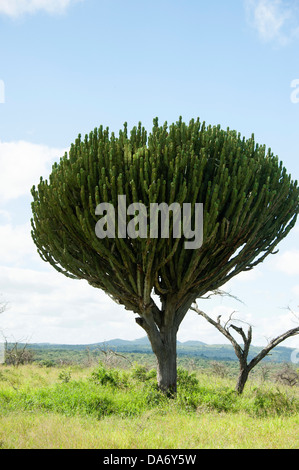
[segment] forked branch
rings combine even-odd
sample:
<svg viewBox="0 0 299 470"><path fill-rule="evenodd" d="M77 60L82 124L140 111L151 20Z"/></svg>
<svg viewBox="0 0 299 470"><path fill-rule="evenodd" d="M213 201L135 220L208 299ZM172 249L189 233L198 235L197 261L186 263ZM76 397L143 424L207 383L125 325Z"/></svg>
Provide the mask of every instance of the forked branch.
<svg viewBox="0 0 299 470"><path fill-rule="evenodd" d="M213 320L210 316L198 308L196 303L190 308L207 320L211 324L214 326L230 341L234 348L235 353L238 358L240 366L240 371L238 381L236 386L236 390L238 393L242 393L250 371L275 347L286 339L299 333L299 327L293 328L273 339L248 363L248 356L250 347L252 340L252 326L249 324L247 335L242 328L233 324L229 324L232 319L233 311L228 320L222 327L219 316L217 321ZM244 344L242 348L231 334L228 328L233 328L242 338Z"/></svg>

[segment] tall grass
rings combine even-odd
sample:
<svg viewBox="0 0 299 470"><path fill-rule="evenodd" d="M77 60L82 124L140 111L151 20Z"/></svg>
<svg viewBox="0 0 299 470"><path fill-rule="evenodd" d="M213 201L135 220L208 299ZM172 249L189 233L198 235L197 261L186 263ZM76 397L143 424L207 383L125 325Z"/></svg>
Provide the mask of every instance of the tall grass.
<svg viewBox="0 0 299 470"><path fill-rule="evenodd" d="M239 413L232 415L225 413L182 414L175 411L163 414L153 410L138 417L124 419L117 416L106 417L100 420L95 418L78 415L69 417L55 413L48 414L42 413L14 413L0 417L0 448L25 449L141 449L192 449L253 448L276 449L283 448L294 449L298 448L298 430L299 420L297 416L283 417L253 418L244 413Z"/></svg>
<svg viewBox="0 0 299 470"><path fill-rule="evenodd" d="M299 403L298 388L278 386L266 382L263 387L249 386L241 396L234 392L234 381L201 373L190 373L180 367L178 371L178 390L176 398L168 399L157 389L154 371L138 365L129 370L110 369L101 364L96 368L43 368L31 365L15 368L2 366L0 370L0 446L7 448L49 448L81 448L142 448L243 447L298 447L298 419Z"/></svg>

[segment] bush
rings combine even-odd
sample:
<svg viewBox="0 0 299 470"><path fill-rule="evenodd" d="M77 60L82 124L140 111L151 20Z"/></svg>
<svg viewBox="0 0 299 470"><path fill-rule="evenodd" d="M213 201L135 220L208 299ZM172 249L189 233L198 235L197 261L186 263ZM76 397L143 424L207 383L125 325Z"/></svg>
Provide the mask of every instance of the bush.
<svg viewBox="0 0 299 470"><path fill-rule="evenodd" d="M131 371L131 374L132 378L140 382L145 382L152 379L156 377L156 370L153 369L149 370L145 366L135 363Z"/></svg>
<svg viewBox="0 0 299 470"><path fill-rule="evenodd" d="M223 388L225 389L215 391L215 394L211 390L203 392L200 397L200 405L205 408L213 410L219 412L234 412L238 411L238 406L239 398L237 394L234 390Z"/></svg>
<svg viewBox="0 0 299 470"><path fill-rule="evenodd" d="M54 360L50 359L47 359L39 361L38 362L37 364L41 367L48 367L46 368L54 367L56 366L56 362Z"/></svg>
<svg viewBox="0 0 299 470"><path fill-rule="evenodd" d="M196 409L198 405L199 399L198 393L199 391L199 382L196 377L195 373L190 373L185 369L179 367L177 371L177 404L182 408L187 411L191 411Z"/></svg>
<svg viewBox="0 0 299 470"><path fill-rule="evenodd" d="M296 386L299 382L299 373L289 364L284 364L283 368L278 371L275 376L275 381L285 385L292 386Z"/></svg>
<svg viewBox="0 0 299 470"><path fill-rule="evenodd" d="M213 361L211 365L212 367L212 371L213 375L220 376L218 377L224 378L228 376L229 375L228 372L227 366L222 362Z"/></svg>
<svg viewBox="0 0 299 470"><path fill-rule="evenodd" d="M191 390L180 390L178 393L177 400L180 407L187 411L196 411L194 410L202 411L231 412L238 412L238 406L239 398L234 390L229 389L213 390L203 387L198 387Z"/></svg>
<svg viewBox="0 0 299 470"><path fill-rule="evenodd" d="M86 383L79 381L74 381L57 385L52 389L39 390L34 397L38 403L34 403L34 408L38 407L37 405L47 410L62 413L66 415L74 415L78 413L81 414L94 415L99 418L109 415L115 412L115 408L112 397L101 394L99 394L95 388Z"/></svg>
<svg viewBox="0 0 299 470"><path fill-rule="evenodd" d="M153 381L147 381L144 385L141 392L144 398L145 405L150 408L164 404L165 404L169 401L167 397L158 387L157 383Z"/></svg>
<svg viewBox="0 0 299 470"><path fill-rule="evenodd" d="M299 402L294 398L289 398L286 394L279 391L267 391L256 389L255 392L255 397L253 403L253 410L255 415L259 416L280 415L288 415L299 411Z"/></svg>
<svg viewBox="0 0 299 470"><path fill-rule="evenodd" d="M71 371L69 370L62 370L59 375L58 377L62 382L67 383L71 380Z"/></svg>
<svg viewBox="0 0 299 470"><path fill-rule="evenodd" d="M106 369L101 363L90 378L78 380L70 379L69 369L62 369L59 376L60 382L50 385L34 387L23 386L21 378L24 370L6 369L0 369L0 408L2 414L11 411L40 411L60 413L67 416L80 415L89 415L100 419L105 416L114 415L125 417L139 416L145 412L155 409L159 414L170 411L189 413L204 412L214 412L233 413L242 411L253 417L281 416L296 414L299 410L299 402L295 388L282 392L273 388L269 389L250 389L244 394L240 396L231 388L224 385L223 381L219 380L216 385L203 376L198 380L194 373L190 373L182 368L178 368L178 387L177 394L170 399L159 390L155 376L155 371L145 369L141 366L137 366L130 372L114 369Z"/></svg>
<svg viewBox="0 0 299 470"><path fill-rule="evenodd" d="M124 371L120 372L119 370L115 369L109 369L105 368L101 361L97 370L91 374L92 380L97 384L103 385L105 386L109 385L117 388L122 387L126 387L128 384L128 375Z"/></svg>
<svg viewBox="0 0 299 470"><path fill-rule="evenodd" d="M177 381L178 389L188 391L193 391L198 388L199 382L197 378L195 373L190 373L185 369L179 367L177 371Z"/></svg>

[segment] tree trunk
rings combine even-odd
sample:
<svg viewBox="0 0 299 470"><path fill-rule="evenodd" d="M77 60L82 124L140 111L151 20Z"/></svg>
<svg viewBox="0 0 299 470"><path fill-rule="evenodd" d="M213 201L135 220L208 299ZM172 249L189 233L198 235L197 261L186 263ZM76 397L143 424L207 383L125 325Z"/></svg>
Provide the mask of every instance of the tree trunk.
<svg viewBox="0 0 299 470"><path fill-rule="evenodd" d="M177 328L173 326L164 327L159 330L156 328L148 328L143 319L139 318L136 320L138 324L144 328L147 333L149 339L154 353L157 359L157 381L159 389L163 392L171 396L175 394L177 389L177 350L176 352L177 342L176 338L177 334Z"/></svg>
<svg viewBox="0 0 299 470"><path fill-rule="evenodd" d="M248 378L248 377L250 370L247 365L244 365L240 367L240 369L239 376L237 381L236 390L238 394L242 394L243 391Z"/></svg>
<svg viewBox="0 0 299 470"><path fill-rule="evenodd" d="M147 310L143 315L135 319L136 321L146 332L151 344L153 352L157 359L157 381L159 389L164 393L170 396L175 396L177 389L177 334L178 328L188 309L189 305L179 309L175 308L174 302L170 300L164 303L162 311L154 307L150 310Z"/></svg>
<svg viewBox="0 0 299 470"><path fill-rule="evenodd" d="M172 329L161 335L161 344L154 348L154 352L157 358L157 380L159 389L164 393L171 395L175 395L177 388L177 362L176 339L176 331Z"/></svg>

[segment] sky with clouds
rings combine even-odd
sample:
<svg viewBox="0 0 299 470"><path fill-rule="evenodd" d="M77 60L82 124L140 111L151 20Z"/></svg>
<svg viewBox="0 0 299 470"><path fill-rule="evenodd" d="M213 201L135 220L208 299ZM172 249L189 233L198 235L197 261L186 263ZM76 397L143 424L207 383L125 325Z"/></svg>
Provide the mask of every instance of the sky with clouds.
<svg viewBox="0 0 299 470"><path fill-rule="evenodd" d="M144 332L134 321L134 314L115 304L107 295L83 282L66 278L40 259L30 236L31 186L50 173L52 164L62 156L80 132L82 136L102 124L117 132L127 122L130 129L140 121L150 131L155 115L162 122L175 122L181 114L184 120L199 117L209 123L235 129L247 138L254 132L256 141L269 147L283 162L293 179L299 179L299 75L298 56L299 34L299 3L295 1L273 0L247 0L243 1L153 0L147 2L114 0L0 0L0 300L8 302L8 308L0 317L0 330L9 340L54 343L85 344L117 338L132 339L144 336ZM243 301L241 303L228 296L199 301L199 306L214 317L220 314L225 318L235 311L235 317L253 324L253 344L264 344L270 338L296 326L295 314L299 315L299 223L280 244L278 254L269 257L252 271L240 274L222 288ZM178 339L220 343L226 340L210 325L190 311L179 329ZM299 348L298 338L287 339L284 345Z"/></svg>

